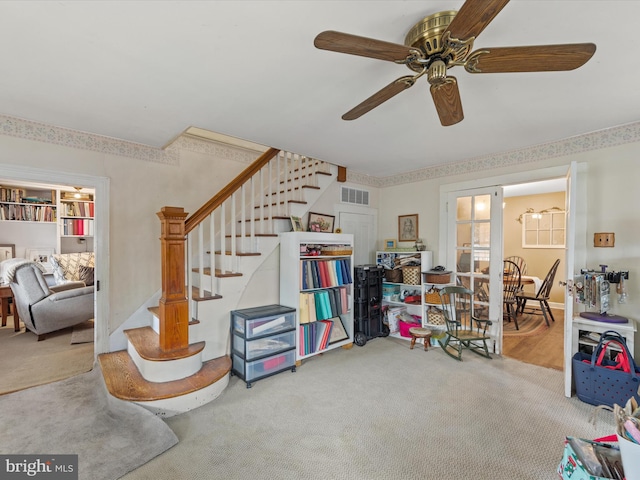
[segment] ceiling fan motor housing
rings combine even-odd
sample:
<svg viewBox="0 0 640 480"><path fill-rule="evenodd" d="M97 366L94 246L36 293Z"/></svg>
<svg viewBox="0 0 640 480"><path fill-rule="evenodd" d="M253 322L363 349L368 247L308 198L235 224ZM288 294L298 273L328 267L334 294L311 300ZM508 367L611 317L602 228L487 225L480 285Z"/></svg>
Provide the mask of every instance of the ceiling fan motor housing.
<svg viewBox="0 0 640 480"><path fill-rule="evenodd" d="M458 11L442 11L426 17L412 27L407 34L405 38L404 44L418 49L422 51L427 59L431 61L438 58L442 58L446 64L451 66L457 61L465 58L470 52L472 47L471 43L460 44L457 41L453 49L450 45L445 45L442 39L442 36ZM408 64L409 68L417 72L423 71L424 65L424 61L422 62L413 62Z"/></svg>

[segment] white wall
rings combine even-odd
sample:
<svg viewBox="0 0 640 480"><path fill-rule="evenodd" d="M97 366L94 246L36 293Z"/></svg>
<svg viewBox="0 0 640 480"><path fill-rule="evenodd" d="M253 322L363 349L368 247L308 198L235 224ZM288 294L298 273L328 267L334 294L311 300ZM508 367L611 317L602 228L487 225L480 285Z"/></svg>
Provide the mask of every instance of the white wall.
<svg viewBox="0 0 640 480"><path fill-rule="evenodd" d="M15 258L22 258L26 256L26 250L34 248L39 248L52 249L57 252L57 228L56 223L40 223L30 222L26 223L12 222L0 223L0 244L15 244Z"/></svg>
<svg viewBox="0 0 640 480"><path fill-rule="evenodd" d="M471 182L477 187L489 185L489 179L520 172L531 172L531 180L536 179L536 171L555 166L569 166L572 160L586 164L586 172L579 177L586 180L587 199L586 238L586 264L575 267L598 269L600 264L607 264L609 270L629 270L629 279L627 283L628 301L625 305L617 305L617 296L613 296L613 313L625 316L636 321L640 321L640 216L637 209L638 201L638 180L640 176L640 142L636 142L538 161L529 161L516 165L439 177L407 184L380 188L380 210L378 240L380 247L385 238L397 238L397 216L411 213L419 213L419 234L425 240L428 250L434 250L434 264L442 263L443 259L438 259L439 243L439 190L441 185L463 182ZM594 232L615 232L615 248L593 248L593 236ZM636 347L640 344L636 334ZM561 280L563 275L559 274L556 279Z"/></svg>
<svg viewBox="0 0 640 480"><path fill-rule="evenodd" d="M160 289L160 223L156 213L164 206L175 206L184 207L186 212L192 213L222 188L231 179L247 166L246 159L251 157L246 151L224 147L203 153L181 149L178 164L169 164L88 150L0 135L0 179L2 175L2 165L69 172L109 178L110 182L110 259L110 278L100 280L109 282L111 316L109 320L109 331L113 332ZM260 154L252 152L251 161L256 159Z"/></svg>
<svg viewBox="0 0 640 480"><path fill-rule="evenodd" d="M246 156L225 147L203 151L180 150L179 163L167 164L119 155L8 136L0 135L0 178L2 164L31 168L54 169L65 172L110 178L110 292L111 316L108 330L113 331L160 289L160 262L159 221L155 215L162 206L183 206L187 212L193 212L246 166ZM529 159L519 164L471 172L457 167L457 173L399 185L378 188L349 183L356 188L365 188L372 193L372 206L378 209L378 248L383 250L383 239L397 237L397 215L419 213L419 234L425 242L428 250L434 251L434 264L442 262L436 257L439 250L439 193L441 185L471 181L478 186L484 186L487 178L557 166L568 166L572 160L587 163L587 238L586 266L593 268L604 262L613 270L629 270L630 278L628 284L629 301L615 312L639 320L638 307L640 303L640 216L637 212L637 180L640 176L640 141L537 161ZM242 305L257 302L277 303L277 288L263 289L269 278L277 285L277 255L273 256L255 276L243 297ZM334 184L313 208L322 212L334 210L339 198L339 184ZM593 232L616 232L615 248L593 248ZM410 180L419 176L406 175Z"/></svg>

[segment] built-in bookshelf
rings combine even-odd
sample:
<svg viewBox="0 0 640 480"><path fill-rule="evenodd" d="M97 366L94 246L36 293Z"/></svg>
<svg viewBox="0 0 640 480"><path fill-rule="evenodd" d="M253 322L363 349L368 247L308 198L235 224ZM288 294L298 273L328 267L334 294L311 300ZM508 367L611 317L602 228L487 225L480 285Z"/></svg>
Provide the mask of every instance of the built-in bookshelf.
<svg viewBox="0 0 640 480"><path fill-rule="evenodd" d="M64 191L60 200L59 215L61 222L61 236L70 236L85 237L94 235L94 208L93 195L89 196L90 201L82 201L64 198Z"/></svg>
<svg viewBox="0 0 640 480"><path fill-rule="evenodd" d="M280 234L280 304L296 309L296 361L301 360L353 342L353 234L335 234L312 232L288 232Z"/></svg>
<svg viewBox="0 0 640 480"><path fill-rule="evenodd" d="M94 251L94 190L85 188L72 188L60 186L16 181L0 180L0 225L1 232L0 243L16 244L17 250L16 255L25 255L27 249L34 246L56 253L68 253Z"/></svg>
<svg viewBox="0 0 640 480"><path fill-rule="evenodd" d="M39 189L8 185L2 185L0 188L0 221L35 222L51 223L56 221L57 216L56 191L49 189Z"/></svg>
<svg viewBox="0 0 640 480"><path fill-rule="evenodd" d="M59 190L58 208L59 222L60 253L69 253L81 251L93 251L94 223L94 197L92 192L77 189L72 191Z"/></svg>

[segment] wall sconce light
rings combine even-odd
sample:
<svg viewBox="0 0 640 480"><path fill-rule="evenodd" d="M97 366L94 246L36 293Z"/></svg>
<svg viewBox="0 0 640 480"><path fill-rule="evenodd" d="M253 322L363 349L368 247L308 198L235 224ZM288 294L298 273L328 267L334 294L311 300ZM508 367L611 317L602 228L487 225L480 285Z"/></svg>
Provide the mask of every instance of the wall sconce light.
<svg viewBox="0 0 640 480"><path fill-rule="evenodd" d="M515 219L520 223L524 222L523 221L523 218L525 214L532 214L532 218L537 219L538 219L542 218L542 214L547 213L554 211L558 211L561 212L564 210L560 208L555 206L550 208L542 210L539 212L535 212L533 208L527 208L525 212L521 213L518 218Z"/></svg>
<svg viewBox="0 0 640 480"><path fill-rule="evenodd" d="M610 232L606 233L594 233L594 247L614 247L615 241L615 233Z"/></svg>

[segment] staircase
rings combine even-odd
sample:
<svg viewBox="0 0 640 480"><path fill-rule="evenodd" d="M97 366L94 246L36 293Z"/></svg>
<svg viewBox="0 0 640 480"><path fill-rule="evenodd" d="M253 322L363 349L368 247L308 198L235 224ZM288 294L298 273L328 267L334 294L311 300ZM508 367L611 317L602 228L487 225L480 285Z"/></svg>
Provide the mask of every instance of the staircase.
<svg viewBox="0 0 640 480"><path fill-rule="evenodd" d="M335 179L338 167L292 153L270 149L189 218L181 207L165 207L158 213L162 227L162 295L158 306L149 308L149 326L124 331L128 342L127 350L102 354L98 357L109 393L117 398L138 403L158 415L166 417L185 412L214 400L228 385L231 367L230 350L230 311L238 308L238 303L252 276L279 245L278 233L292 230L290 216L302 217Z"/></svg>

